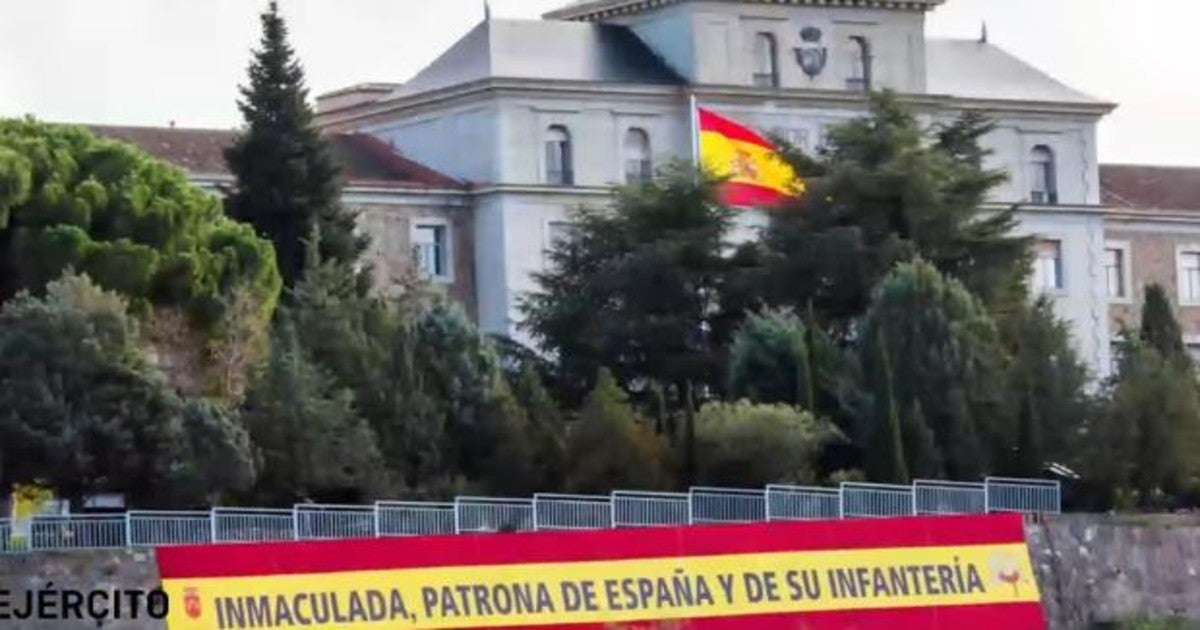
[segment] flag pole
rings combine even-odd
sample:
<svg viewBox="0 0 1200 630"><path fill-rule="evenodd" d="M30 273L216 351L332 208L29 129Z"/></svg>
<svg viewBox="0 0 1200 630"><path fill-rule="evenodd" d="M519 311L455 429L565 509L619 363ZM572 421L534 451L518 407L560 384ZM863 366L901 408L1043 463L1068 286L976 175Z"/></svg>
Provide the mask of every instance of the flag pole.
<svg viewBox="0 0 1200 630"><path fill-rule="evenodd" d="M689 110L691 141L691 155L693 163L698 167L700 166L700 138L699 115L698 105L696 96L694 92L689 92Z"/></svg>

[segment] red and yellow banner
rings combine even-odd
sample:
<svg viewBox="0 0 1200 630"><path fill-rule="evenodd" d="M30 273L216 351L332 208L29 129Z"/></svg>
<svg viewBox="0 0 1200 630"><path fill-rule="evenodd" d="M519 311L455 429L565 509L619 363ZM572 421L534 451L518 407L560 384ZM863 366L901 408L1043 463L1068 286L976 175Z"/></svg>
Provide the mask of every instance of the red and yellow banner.
<svg viewBox="0 0 1200 630"><path fill-rule="evenodd" d="M723 204L738 207L773 207L804 192L804 185L791 168L781 157L773 144L749 128L702 108L697 108L699 135L699 148L701 163L714 174L728 178L721 191Z"/></svg>
<svg viewBox="0 0 1200 630"><path fill-rule="evenodd" d="M961 630L972 629L1034 630L1046 627L1019 516L996 516L765 524L562 533L505 534L164 548L157 551L163 586L172 601L167 630L212 630L262 628L373 630L456 628L752 628Z"/></svg>

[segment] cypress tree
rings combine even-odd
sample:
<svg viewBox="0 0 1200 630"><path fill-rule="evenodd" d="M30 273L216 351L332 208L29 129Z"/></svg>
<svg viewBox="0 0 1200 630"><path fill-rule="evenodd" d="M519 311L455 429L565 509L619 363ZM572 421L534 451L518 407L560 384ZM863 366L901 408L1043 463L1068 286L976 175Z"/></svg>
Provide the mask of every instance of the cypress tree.
<svg viewBox="0 0 1200 630"><path fill-rule="evenodd" d="M304 72L288 40L288 30L274 0L262 17L262 37L249 68L249 84L240 88L239 107L246 126L234 144L225 151L225 159L237 183L226 201L228 214L253 225L259 234L274 241L280 273L287 287L294 286L303 274L307 246L305 242L316 226L319 230L318 251L322 260L353 264L367 247L366 237L355 234L355 216L341 206L341 174L314 122L314 114L307 101Z"/></svg>
<svg viewBox="0 0 1200 630"><path fill-rule="evenodd" d="M1153 283L1148 285L1145 290L1145 300L1142 312L1140 337L1142 341L1159 352L1163 357L1172 358L1185 362L1190 362L1183 343L1182 330L1173 313L1172 307L1165 291L1161 285Z"/></svg>

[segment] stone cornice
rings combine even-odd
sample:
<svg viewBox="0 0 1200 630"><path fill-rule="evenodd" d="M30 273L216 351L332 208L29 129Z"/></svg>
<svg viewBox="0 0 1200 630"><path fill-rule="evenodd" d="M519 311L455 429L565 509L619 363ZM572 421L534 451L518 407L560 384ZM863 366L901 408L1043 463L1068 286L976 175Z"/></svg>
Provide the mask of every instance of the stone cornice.
<svg viewBox="0 0 1200 630"><path fill-rule="evenodd" d="M680 86L676 85L615 84L572 81L492 78L472 82L415 95L329 112L318 116L318 124L335 130L347 125L355 129L355 123L372 124L382 116L402 111L425 110L450 103L462 103L487 97L489 93L500 95L539 95L593 98L597 95L647 99L681 99L690 92L701 98L716 98L754 102L773 101L779 103L795 101L810 105L866 105L867 99L865 93L839 90L789 89L768 89L745 86L721 85ZM1117 107L1110 103L1075 103L965 98L942 94L900 94L901 100L919 107L953 109L977 109L991 112L1036 115L1070 115L1101 118Z"/></svg>
<svg viewBox="0 0 1200 630"><path fill-rule="evenodd" d="M546 13L542 18L556 20L602 21L610 18L640 13L679 3L685 0L594 0L587 2L578 3ZM804 6L820 6L925 11L942 4L945 0L741 0L746 4L764 4Z"/></svg>

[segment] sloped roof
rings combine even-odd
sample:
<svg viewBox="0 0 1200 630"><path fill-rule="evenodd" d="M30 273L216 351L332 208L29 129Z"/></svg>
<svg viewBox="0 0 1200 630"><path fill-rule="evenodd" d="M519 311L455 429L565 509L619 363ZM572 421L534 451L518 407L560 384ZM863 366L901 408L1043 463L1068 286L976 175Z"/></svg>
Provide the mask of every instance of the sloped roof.
<svg viewBox="0 0 1200 630"><path fill-rule="evenodd" d="M392 147L371 135L363 133L334 133L326 136L332 154L342 168L344 178L350 185L405 188L461 188L463 183L395 153ZM230 176L223 154L224 149L233 143L238 132L233 130L87 125L88 129L98 136L134 144L157 158L182 168L192 176Z"/></svg>
<svg viewBox="0 0 1200 630"><path fill-rule="evenodd" d="M1168 211L1187 210L1200 211L1200 167L1174 167L1101 164L1100 169L1100 179L1102 203L1111 208L1148 211L1153 210Z"/></svg>
<svg viewBox="0 0 1200 630"><path fill-rule="evenodd" d="M1002 100L1014 100L1105 105L1103 101L1069 87L995 45L974 40L928 38L926 43L927 55L928 92L932 94L946 94L959 97Z"/></svg>
<svg viewBox="0 0 1200 630"><path fill-rule="evenodd" d="M560 80L600 83L678 84L683 80L633 33L624 26L556 21L490 19L480 23L411 80L392 95L405 96L489 78L508 78Z"/></svg>
<svg viewBox="0 0 1200 630"><path fill-rule="evenodd" d="M580 20L597 20L619 15L635 14L655 9L665 5L678 3L682 0L573 0L565 6L543 15L547 19ZM929 10L941 4L946 0L837 0L833 2L829 0L724 0L728 2L734 2L748 4L781 4L826 6L832 4L848 7L861 7L915 10Z"/></svg>

